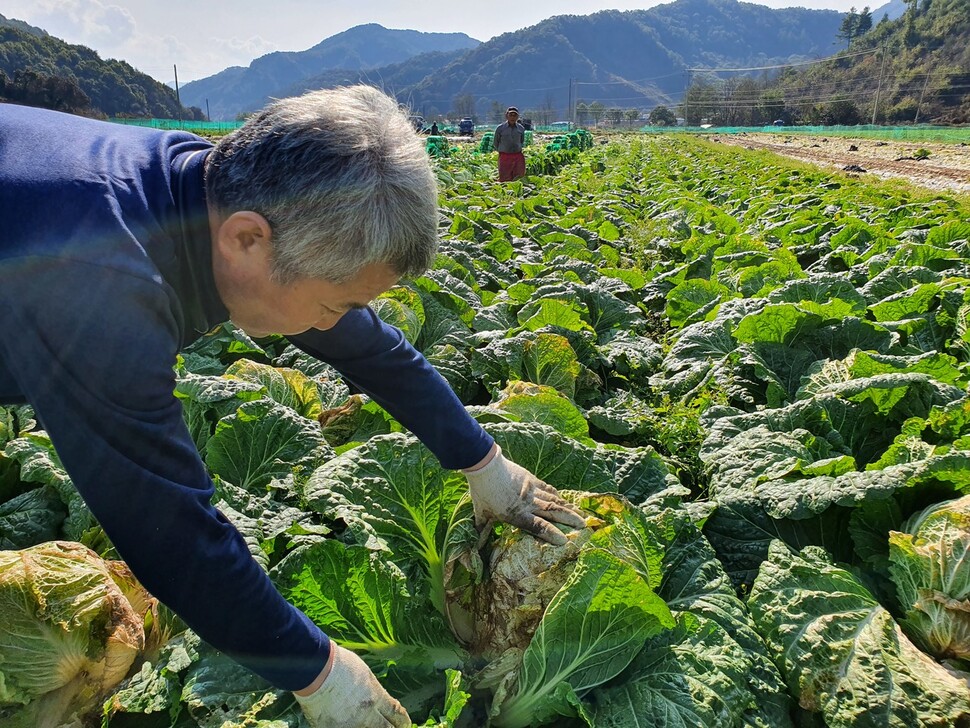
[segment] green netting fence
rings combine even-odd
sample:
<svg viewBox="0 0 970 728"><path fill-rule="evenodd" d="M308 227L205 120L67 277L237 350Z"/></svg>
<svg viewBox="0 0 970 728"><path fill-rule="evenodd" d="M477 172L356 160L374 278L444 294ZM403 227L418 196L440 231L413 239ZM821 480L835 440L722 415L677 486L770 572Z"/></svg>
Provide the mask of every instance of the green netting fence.
<svg viewBox="0 0 970 728"><path fill-rule="evenodd" d="M147 118L133 118L117 117L109 120L113 122L126 125L146 127L165 130L181 130L193 133L229 133L242 126L243 121L209 121Z"/></svg>
<svg viewBox="0 0 970 728"><path fill-rule="evenodd" d="M665 127L643 126L640 131L646 133L668 133L672 132L685 133L714 134L769 133L783 135L803 135L836 136L918 142L925 141L957 143L970 143L970 127L950 127L927 125L888 127L873 125L859 125L855 126L775 126L753 127Z"/></svg>

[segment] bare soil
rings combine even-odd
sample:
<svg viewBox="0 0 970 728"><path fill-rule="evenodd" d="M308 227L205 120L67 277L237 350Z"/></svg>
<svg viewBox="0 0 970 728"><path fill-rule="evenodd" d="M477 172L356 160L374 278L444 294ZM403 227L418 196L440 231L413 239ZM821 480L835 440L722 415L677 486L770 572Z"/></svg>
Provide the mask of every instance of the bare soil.
<svg viewBox="0 0 970 728"><path fill-rule="evenodd" d="M905 142L835 137L750 133L711 135L710 139L718 143L739 145L749 149L767 150L777 154L826 167L835 168L852 175L874 175L883 179L903 179L914 184L937 191L970 192L970 145L965 143ZM923 160L917 150L927 150L931 154Z"/></svg>

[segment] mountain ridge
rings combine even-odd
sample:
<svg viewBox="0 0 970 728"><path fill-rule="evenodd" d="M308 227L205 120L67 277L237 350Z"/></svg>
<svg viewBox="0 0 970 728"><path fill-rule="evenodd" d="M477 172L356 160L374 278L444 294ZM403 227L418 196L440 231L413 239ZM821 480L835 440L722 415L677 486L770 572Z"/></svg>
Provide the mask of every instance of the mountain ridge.
<svg viewBox="0 0 970 728"><path fill-rule="evenodd" d="M230 69L183 86L183 99L201 107L207 98L213 118L234 118L261 107L269 98L344 83L380 81L378 85L427 117L452 113L483 116L509 104L544 109L551 114L565 114L583 93L604 103L617 103L627 107L649 107L671 103L685 90L685 69L692 64L726 64L780 62L832 54L842 14L836 11L799 8L773 9L736 0L676 0L645 10L622 11L608 10L588 15L558 15L523 29L502 34L464 51L431 59L420 54L387 66L328 67L307 75L305 67L287 76L282 64L275 64L275 76L261 67L266 63L259 58L246 70ZM338 45L339 34L303 52L290 52L289 61L327 45ZM399 65L410 62L429 70L420 80Z"/></svg>

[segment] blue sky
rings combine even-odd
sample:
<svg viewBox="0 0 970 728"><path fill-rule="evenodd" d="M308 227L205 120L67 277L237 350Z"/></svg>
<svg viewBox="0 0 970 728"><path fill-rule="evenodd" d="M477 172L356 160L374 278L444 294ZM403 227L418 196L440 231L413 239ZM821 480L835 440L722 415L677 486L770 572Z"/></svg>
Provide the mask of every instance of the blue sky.
<svg viewBox="0 0 970 728"><path fill-rule="evenodd" d="M520 3L405 2L401 0L358 0L350 4L303 0L235 0L231 2L174 0L129 0L115 5L108 0L6 0L1 14L39 26L61 39L95 48L103 58L119 58L163 82L172 83L176 64L180 83L206 77L234 65L246 66L255 58L276 50L300 51L353 26L373 22L389 28L404 28L430 32L462 32L481 41L537 23L554 15L573 14L583 15L606 9L633 10L662 4L652 0L525 0ZM853 6L862 7L857 0L764 0L761 4L771 7L797 6L846 12Z"/></svg>

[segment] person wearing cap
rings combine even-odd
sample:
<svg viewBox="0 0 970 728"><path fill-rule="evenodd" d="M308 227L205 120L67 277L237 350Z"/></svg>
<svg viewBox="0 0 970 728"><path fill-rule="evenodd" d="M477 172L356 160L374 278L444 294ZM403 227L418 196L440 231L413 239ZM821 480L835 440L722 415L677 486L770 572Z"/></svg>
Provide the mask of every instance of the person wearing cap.
<svg viewBox="0 0 970 728"><path fill-rule="evenodd" d="M498 182L506 182L514 180L525 175L525 160L523 152L525 133L524 126L518 122L519 115L517 107L510 106L505 113L506 122L496 128L493 137L493 145L499 155L498 168Z"/></svg>

